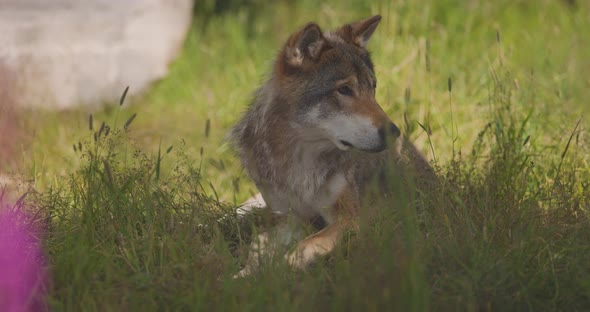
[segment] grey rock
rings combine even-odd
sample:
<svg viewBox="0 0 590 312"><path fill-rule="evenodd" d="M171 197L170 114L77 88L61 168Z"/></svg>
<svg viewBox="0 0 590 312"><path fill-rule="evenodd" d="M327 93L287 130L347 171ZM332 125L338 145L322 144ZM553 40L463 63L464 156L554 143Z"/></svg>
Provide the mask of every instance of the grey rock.
<svg viewBox="0 0 590 312"><path fill-rule="evenodd" d="M165 76L169 65L179 52L191 22L193 0L127 0L123 1L105 0L0 0L0 70L1 82L9 86L14 105L59 110L82 106L89 109L95 109L105 104L114 104L127 85L130 85L129 96L135 95L146 89L152 82Z"/></svg>

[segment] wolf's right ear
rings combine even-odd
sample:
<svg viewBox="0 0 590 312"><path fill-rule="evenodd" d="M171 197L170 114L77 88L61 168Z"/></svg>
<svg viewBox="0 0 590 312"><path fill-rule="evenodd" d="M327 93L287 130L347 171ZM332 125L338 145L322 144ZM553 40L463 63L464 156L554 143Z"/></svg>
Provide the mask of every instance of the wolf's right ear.
<svg viewBox="0 0 590 312"><path fill-rule="evenodd" d="M341 27L334 32L338 36L345 41L356 45L362 48L365 48L369 40L373 34L382 19L380 15L376 15L353 23L347 24Z"/></svg>
<svg viewBox="0 0 590 312"><path fill-rule="evenodd" d="M354 38L354 43L364 48L367 44L370 38L379 24L382 18L380 15L376 15L369 18L351 24L351 26Z"/></svg>
<svg viewBox="0 0 590 312"><path fill-rule="evenodd" d="M326 46L326 42L318 25L314 23L309 23L299 31L290 36L285 47L284 54L285 60L287 64L293 67L301 67L305 62L314 61L318 59L322 51Z"/></svg>

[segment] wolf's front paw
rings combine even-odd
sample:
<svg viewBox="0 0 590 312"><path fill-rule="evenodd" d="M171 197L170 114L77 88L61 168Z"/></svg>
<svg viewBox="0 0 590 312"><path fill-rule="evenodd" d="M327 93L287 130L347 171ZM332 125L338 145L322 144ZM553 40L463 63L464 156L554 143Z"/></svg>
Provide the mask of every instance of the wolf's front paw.
<svg viewBox="0 0 590 312"><path fill-rule="evenodd" d="M298 246L295 251L292 252L285 255L285 258L290 266L294 269L301 270L306 268L314 259L316 254L313 249L314 246L305 245L301 246Z"/></svg>
<svg viewBox="0 0 590 312"><path fill-rule="evenodd" d="M247 215L257 210L265 208L267 205L264 199L260 193L258 193L247 200L239 206L237 207L236 212L240 218Z"/></svg>
<svg viewBox="0 0 590 312"><path fill-rule="evenodd" d="M285 255L285 258L290 266L294 269L299 270L303 269L306 267L306 263L303 259L303 257L296 252L293 252Z"/></svg>
<svg viewBox="0 0 590 312"><path fill-rule="evenodd" d="M245 269L240 270L237 274L233 275L232 279L237 279L246 277L252 274L252 272L250 268L248 267L243 268Z"/></svg>

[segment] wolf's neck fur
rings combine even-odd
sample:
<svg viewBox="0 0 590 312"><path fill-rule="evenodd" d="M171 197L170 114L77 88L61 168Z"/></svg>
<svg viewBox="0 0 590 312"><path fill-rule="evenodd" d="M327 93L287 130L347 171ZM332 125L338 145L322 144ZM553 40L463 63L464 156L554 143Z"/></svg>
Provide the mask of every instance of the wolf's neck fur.
<svg viewBox="0 0 590 312"><path fill-rule="evenodd" d="M232 131L232 135L238 148L245 166L256 183L272 183L274 187L295 192L304 197L310 196L324 184L326 180L349 163L349 158L346 153L341 151L330 141L322 138L317 130L307 128L294 123L285 116L290 109L294 109L294 103L284 103L279 96L272 93L272 79L257 91L255 100L246 115Z"/></svg>
<svg viewBox="0 0 590 312"><path fill-rule="evenodd" d="M287 178L287 182L291 183L294 191L306 199L310 198L318 190L325 184L325 182L337 172L342 171L348 166L349 158L347 154L337 149L331 141L325 139L323 140L314 139L313 133L304 133L307 131L302 129L297 129L295 132L297 136L293 140L291 147L292 152L289 157L287 171L289 175Z"/></svg>

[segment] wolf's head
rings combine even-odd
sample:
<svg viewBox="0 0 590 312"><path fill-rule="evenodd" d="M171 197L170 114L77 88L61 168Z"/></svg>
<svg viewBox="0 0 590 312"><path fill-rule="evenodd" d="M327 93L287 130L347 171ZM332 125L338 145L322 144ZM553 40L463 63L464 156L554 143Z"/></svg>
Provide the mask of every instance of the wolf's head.
<svg viewBox="0 0 590 312"><path fill-rule="evenodd" d="M274 67L274 76L281 100L289 105L289 110L296 114L294 125L312 134L313 140L329 140L342 151L353 147L363 151L374 152L382 151L386 146L386 136L398 137L401 133L384 112L375 99L375 90L377 82L373 66L366 45L381 20L381 16L377 15L364 20L342 26L334 31L322 32L319 26L314 23L308 24L300 30L292 34L280 52Z"/></svg>

